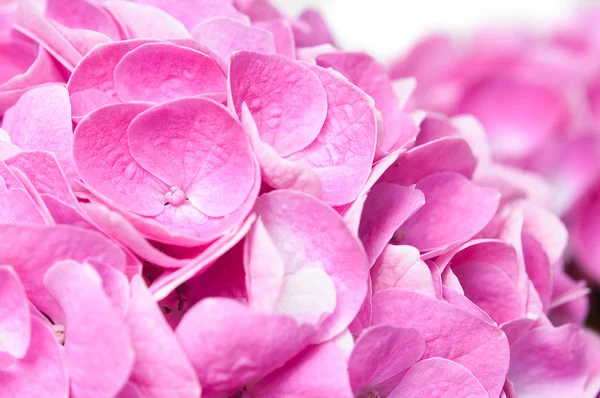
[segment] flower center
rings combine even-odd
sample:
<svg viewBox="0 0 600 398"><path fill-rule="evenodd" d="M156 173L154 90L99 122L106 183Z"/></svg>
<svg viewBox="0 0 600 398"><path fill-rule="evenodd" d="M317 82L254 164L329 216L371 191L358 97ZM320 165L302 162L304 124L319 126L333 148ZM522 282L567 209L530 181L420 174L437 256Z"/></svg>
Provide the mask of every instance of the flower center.
<svg viewBox="0 0 600 398"><path fill-rule="evenodd" d="M180 204L186 200L186 196L184 192L179 188L174 186L170 188L170 190L165 195L166 202L169 204L175 205L175 206Z"/></svg>

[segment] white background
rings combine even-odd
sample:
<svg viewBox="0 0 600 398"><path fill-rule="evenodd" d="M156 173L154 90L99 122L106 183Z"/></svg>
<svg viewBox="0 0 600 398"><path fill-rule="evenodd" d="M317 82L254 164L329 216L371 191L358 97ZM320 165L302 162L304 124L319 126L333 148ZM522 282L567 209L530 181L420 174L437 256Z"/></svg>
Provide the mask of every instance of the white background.
<svg viewBox="0 0 600 398"><path fill-rule="evenodd" d="M290 15L297 16L303 8L312 7L322 12L341 47L347 50L365 50L384 60L388 59L405 50L420 37L427 33L450 31L456 33L466 33L480 25L501 24L526 24L534 29L563 20L581 5L595 2L591 0L400 0L272 0Z"/></svg>

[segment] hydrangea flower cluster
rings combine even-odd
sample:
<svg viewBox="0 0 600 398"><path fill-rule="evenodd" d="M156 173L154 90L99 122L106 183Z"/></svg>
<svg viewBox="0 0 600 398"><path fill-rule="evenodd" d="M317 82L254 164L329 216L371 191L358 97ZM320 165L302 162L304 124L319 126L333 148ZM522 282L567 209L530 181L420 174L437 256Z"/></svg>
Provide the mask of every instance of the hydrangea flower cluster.
<svg viewBox="0 0 600 398"><path fill-rule="evenodd" d="M289 398L304 397L595 398L600 390L600 337L583 326L588 310L586 282L573 279L564 269L574 255L591 282L599 282L600 207L596 145L600 118L600 17L589 14L546 38L518 32L482 32L470 44L457 45L446 37L428 38L388 68L365 53L340 51L320 15L311 10L291 19L266 0L20 0L0 3L0 238L0 397Z"/></svg>

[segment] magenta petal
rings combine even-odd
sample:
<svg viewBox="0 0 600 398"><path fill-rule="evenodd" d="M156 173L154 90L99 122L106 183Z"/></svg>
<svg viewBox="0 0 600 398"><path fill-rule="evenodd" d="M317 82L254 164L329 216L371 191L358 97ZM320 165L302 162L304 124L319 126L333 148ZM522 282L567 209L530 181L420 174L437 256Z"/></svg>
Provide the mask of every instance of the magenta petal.
<svg viewBox="0 0 600 398"><path fill-rule="evenodd" d="M158 398L166 396L172 397L199 397L201 390L195 372L183 351L173 331L166 322L162 313L151 296L141 277L137 276L131 280L131 299L126 320L135 352L135 361L129 381L141 392L144 397L153 398Z"/></svg>
<svg viewBox="0 0 600 398"><path fill-rule="evenodd" d="M418 212L405 222L395 235L397 243L412 245L416 247L422 252L430 251L448 245L457 244L467 240L482 230L494 216L498 206L500 196L494 189L479 187L460 174L452 173L437 173L423 179L415 187L425 195L426 203Z"/></svg>
<svg viewBox="0 0 600 398"><path fill-rule="evenodd" d="M264 54L246 51L239 51L232 56L229 72L229 87L231 99L230 105L241 117L242 105L245 101L256 123L261 139L276 149L281 156L287 156L308 146L319 134L327 116L327 95L317 75L306 67L280 55Z"/></svg>
<svg viewBox="0 0 600 398"><path fill-rule="evenodd" d="M278 368L304 348L308 343L311 336L310 328L299 328L293 319L282 315L264 315L251 312L248 308L236 301L222 298L209 298L203 300L188 310L176 329L176 333L182 347L195 369L205 396L218 393L222 395Z"/></svg>
<svg viewBox="0 0 600 398"><path fill-rule="evenodd" d="M415 189L414 185L409 187L383 182L374 186L368 194L364 207L358 233L369 258L370 264L373 265L391 239L398 228L420 208L426 203L422 192Z"/></svg>
<svg viewBox="0 0 600 398"><path fill-rule="evenodd" d="M419 332L414 329L406 328L401 328L385 325L378 325L364 330L357 340L349 361L348 368L353 391L358 396L368 393L371 389L377 390L378 385L408 369L420 359L425 351L425 342Z"/></svg>
<svg viewBox="0 0 600 398"><path fill-rule="evenodd" d="M371 269L371 275L374 293L395 287L407 289L434 297L436 294L431 273L426 263L421 260L419 250L411 246L391 245L387 245Z"/></svg>
<svg viewBox="0 0 600 398"><path fill-rule="evenodd" d="M238 50L249 50L264 53L275 53L275 47L273 36L269 31L248 25L235 19L219 17L209 19L195 26L191 32L194 38L208 47L216 53L223 61L228 62L230 54Z"/></svg>
<svg viewBox="0 0 600 398"><path fill-rule="evenodd" d="M327 114L326 119L316 139L304 149L290 156L290 159L307 162L311 165L321 181L322 191L321 198L327 203L335 206L347 204L356 199L369 176L375 152L376 130L376 122L375 111L372 100L363 92L342 77L317 66L306 64L308 68L318 76L327 94Z"/></svg>
<svg viewBox="0 0 600 398"><path fill-rule="evenodd" d="M583 392L587 379L587 369L585 336L579 327L574 325L566 325L558 328L546 327L540 327L531 331L516 342L511 348L511 363L508 376L513 383L519 396L556 398L570 396L580 396Z"/></svg>
<svg viewBox="0 0 600 398"><path fill-rule="evenodd" d="M29 397L63 398L69 395L69 385L67 373L63 361L62 348L47 321L34 316L31 320L31 343L25 356L8 369L0 369L0 398Z"/></svg>
<svg viewBox="0 0 600 398"><path fill-rule="evenodd" d="M507 338L500 329L473 316L449 304L421 294L401 289L389 289L375 294L373 298L373 324L388 324L393 326L413 328L418 330L424 338L427 347L423 358L440 357L452 360L464 366L474 374L491 396L498 396L502 390L509 363L509 350Z"/></svg>
<svg viewBox="0 0 600 398"><path fill-rule="evenodd" d="M123 387L128 378L134 362L134 354L125 323L117 313L103 290L100 276L91 266L71 261L58 262L47 271L44 277L44 284L59 303L66 315L65 363L69 373L73 394L80 396L101 397L114 395Z"/></svg>
<svg viewBox="0 0 600 398"><path fill-rule="evenodd" d="M0 300L3 304L0 308L0 364L2 361L2 357L6 354L14 358L21 359L25 356L30 345L31 333L31 325L29 305L25 290L14 270L8 266L0 266Z"/></svg>
<svg viewBox="0 0 600 398"><path fill-rule="evenodd" d="M51 85L31 90L23 95L12 108L5 113L1 126L10 134L12 143L24 150L46 150L54 153L65 172L71 179L76 175L71 154L72 140L72 133L71 110L68 93L64 87L56 85Z"/></svg>
<svg viewBox="0 0 600 398"><path fill-rule="evenodd" d="M431 358L419 362L410 368L398 386L388 397L393 398L418 398L425 397L448 398L486 398L490 396L477 378L465 367L455 362L442 358Z"/></svg>
<svg viewBox="0 0 600 398"><path fill-rule="evenodd" d="M53 298L43 286L43 275L56 261L72 259L81 262L87 259L93 259L110 265L121 271L125 268L125 255L119 247L99 233L70 226L58 226L52 227L17 225L0 225L0 235L4 237L0 242L0 264L11 264L23 283L29 299L38 308L57 322L62 321L62 312Z"/></svg>
<svg viewBox="0 0 600 398"><path fill-rule="evenodd" d="M320 269L330 276L336 288L336 307L334 312L320 327L320 340L324 341L338 334L348 326L362 305L367 291L368 267L366 256L360 244L348 229L340 216L323 203L308 195L291 191L279 190L260 196L256 203L255 210L261 218L266 230L283 259L287 272L293 272L302 268L312 267Z"/></svg>
<svg viewBox="0 0 600 398"><path fill-rule="evenodd" d="M210 93L224 93L226 89L226 78L215 61L207 55L193 49L168 43L148 43L131 50L119 61L114 70L114 87L119 98L123 101L138 101L163 102L181 97L192 96Z"/></svg>
<svg viewBox="0 0 600 398"><path fill-rule="evenodd" d="M334 342L327 342L320 345L310 347L283 367L268 375L250 388L251 397L260 398L283 397L290 398L317 397L317 396L343 398L349 398L353 397L347 371L347 361L343 353Z"/></svg>
<svg viewBox="0 0 600 398"><path fill-rule="evenodd" d="M129 39L142 38L167 39L186 39L191 37L183 24L179 21L160 9L152 6L117 0L108 0L102 4L113 16L120 25Z"/></svg>

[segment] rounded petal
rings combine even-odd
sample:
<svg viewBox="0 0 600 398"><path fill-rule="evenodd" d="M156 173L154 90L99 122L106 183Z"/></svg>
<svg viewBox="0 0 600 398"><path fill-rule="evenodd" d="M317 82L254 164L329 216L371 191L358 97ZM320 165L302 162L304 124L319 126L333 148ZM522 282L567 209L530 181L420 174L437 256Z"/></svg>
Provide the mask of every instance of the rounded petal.
<svg viewBox="0 0 600 398"><path fill-rule="evenodd" d="M29 304L25 290L14 270L8 266L0 266L0 302L4 303L0 307L0 361L5 353L16 359L22 359L29 349L31 336L31 322Z"/></svg>
<svg viewBox="0 0 600 398"><path fill-rule="evenodd" d="M182 97L193 96L210 93L224 93L226 89L226 80L224 75L217 64L211 57L193 49L168 43L148 43L131 50L119 61L114 70L114 87L119 98L123 101L138 101L163 102Z"/></svg>
<svg viewBox="0 0 600 398"><path fill-rule="evenodd" d="M489 397L488 393L476 377L465 367L455 362L441 358L431 358L419 362L408 371L398 386L388 397L393 398L415 398L426 397L449 398L484 398Z"/></svg>
<svg viewBox="0 0 600 398"><path fill-rule="evenodd" d="M306 67L282 56L256 53L248 51L239 51L232 56L229 72L229 88L232 106L241 118L242 103L246 102L253 117L256 122L261 139L276 149L281 156L287 156L305 148L317 137L326 119L327 113L327 95L318 76Z"/></svg>

